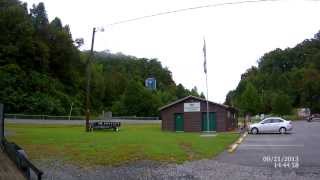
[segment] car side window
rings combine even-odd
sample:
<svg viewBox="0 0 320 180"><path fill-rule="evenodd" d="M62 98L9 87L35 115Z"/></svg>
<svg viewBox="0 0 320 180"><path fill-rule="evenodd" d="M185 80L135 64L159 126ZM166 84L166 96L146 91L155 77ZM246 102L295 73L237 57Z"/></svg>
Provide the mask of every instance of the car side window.
<svg viewBox="0 0 320 180"><path fill-rule="evenodd" d="M273 122L275 123L279 123L284 122L280 119L274 119Z"/></svg>
<svg viewBox="0 0 320 180"><path fill-rule="evenodd" d="M272 119L266 119L268 120L264 120L263 123L263 124L267 124L272 122Z"/></svg>
<svg viewBox="0 0 320 180"><path fill-rule="evenodd" d="M282 120L278 119L274 119L273 118L272 123L279 123L284 122Z"/></svg>

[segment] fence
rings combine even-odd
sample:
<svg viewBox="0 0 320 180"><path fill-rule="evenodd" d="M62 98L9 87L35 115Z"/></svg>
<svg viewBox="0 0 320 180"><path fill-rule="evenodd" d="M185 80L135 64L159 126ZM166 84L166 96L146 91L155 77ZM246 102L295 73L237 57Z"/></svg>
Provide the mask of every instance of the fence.
<svg viewBox="0 0 320 180"><path fill-rule="evenodd" d="M49 120L85 120L85 116L59 116L41 115L34 115L16 114L5 114L5 118L10 119L30 119ZM153 117L146 117L128 116L114 116L116 117L111 117L111 120L159 120L159 117L155 116ZM94 117L91 119L101 120L106 119L103 117Z"/></svg>
<svg viewBox="0 0 320 180"><path fill-rule="evenodd" d="M17 114L5 114L5 118L10 119L32 119L49 120L85 120L85 116L58 116L42 115L33 115Z"/></svg>
<svg viewBox="0 0 320 180"><path fill-rule="evenodd" d="M43 174L44 173L40 170L30 162L27 158L25 153L22 148L19 147L19 146L12 142L8 142L5 138L2 141L2 146L4 150L8 155L10 159L14 162L19 169L28 180L31 179L30 168L36 175L38 180L41 180Z"/></svg>
<svg viewBox="0 0 320 180"><path fill-rule="evenodd" d="M8 142L4 134L4 116L5 116L3 103L2 105L0 102L0 146L3 150L16 165L18 168L28 180L31 178L30 169L36 174L38 180L41 180L43 173L43 172L36 167L28 160L24 151L24 150L14 143L12 142Z"/></svg>

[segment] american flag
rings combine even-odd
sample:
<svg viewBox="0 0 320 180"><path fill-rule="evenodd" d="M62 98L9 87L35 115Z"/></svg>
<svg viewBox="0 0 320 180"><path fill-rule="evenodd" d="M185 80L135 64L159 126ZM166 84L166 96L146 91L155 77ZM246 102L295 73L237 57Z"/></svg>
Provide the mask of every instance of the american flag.
<svg viewBox="0 0 320 180"><path fill-rule="evenodd" d="M204 38L203 54L204 52L204 71L207 75L207 63L206 60L207 62L206 57L206 43Z"/></svg>

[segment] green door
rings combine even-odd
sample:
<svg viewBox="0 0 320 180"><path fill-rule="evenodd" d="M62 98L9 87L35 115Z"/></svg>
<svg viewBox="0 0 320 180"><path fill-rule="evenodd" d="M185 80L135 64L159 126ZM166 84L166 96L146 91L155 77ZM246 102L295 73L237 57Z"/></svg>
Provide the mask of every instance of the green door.
<svg viewBox="0 0 320 180"><path fill-rule="evenodd" d="M175 131L184 131L184 121L183 114L181 113L177 114L175 114Z"/></svg>
<svg viewBox="0 0 320 180"><path fill-rule="evenodd" d="M209 112L209 121L207 121L207 114L208 113L204 112L202 114L202 131L216 131L216 114L213 112Z"/></svg>

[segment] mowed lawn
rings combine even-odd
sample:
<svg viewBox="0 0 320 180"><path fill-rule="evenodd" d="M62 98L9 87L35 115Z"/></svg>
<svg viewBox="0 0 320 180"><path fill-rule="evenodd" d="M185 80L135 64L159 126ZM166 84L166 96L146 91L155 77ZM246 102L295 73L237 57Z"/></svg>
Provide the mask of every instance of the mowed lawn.
<svg viewBox="0 0 320 180"><path fill-rule="evenodd" d="M25 149L28 155L32 159L61 159L70 163L87 166L104 165L119 165L138 160L153 160L165 162L181 163L187 160L193 160L205 158L211 158L221 152L238 138L240 134L234 133L219 133L214 137L200 137L200 133L188 133L162 132L159 124L129 125L122 125L120 132L108 131L98 131L87 133L84 130L84 126L66 125L37 125L7 124L6 127L10 132L9 141L13 141Z"/></svg>

